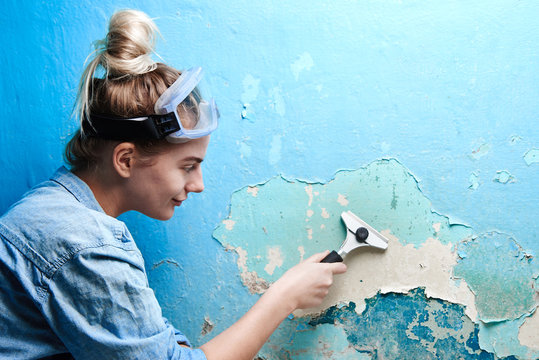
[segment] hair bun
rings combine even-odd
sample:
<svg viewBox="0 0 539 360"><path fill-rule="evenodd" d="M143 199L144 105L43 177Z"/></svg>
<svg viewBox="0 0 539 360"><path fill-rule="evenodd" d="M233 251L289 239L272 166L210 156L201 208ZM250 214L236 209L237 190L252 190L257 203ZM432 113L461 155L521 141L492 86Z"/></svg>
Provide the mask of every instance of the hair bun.
<svg viewBox="0 0 539 360"><path fill-rule="evenodd" d="M117 77L142 74L152 71L156 68L156 62L150 57L154 50L157 35L159 33L156 25L145 13L135 10L124 10L114 13L109 22L109 31L106 38L97 44L104 47L101 57L101 64L105 69L108 76Z"/></svg>

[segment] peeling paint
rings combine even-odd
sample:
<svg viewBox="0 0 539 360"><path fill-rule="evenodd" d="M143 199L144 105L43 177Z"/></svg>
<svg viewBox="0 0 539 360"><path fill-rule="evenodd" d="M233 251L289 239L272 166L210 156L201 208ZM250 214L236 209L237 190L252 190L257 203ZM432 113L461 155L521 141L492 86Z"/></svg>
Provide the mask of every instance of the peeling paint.
<svg viewBox="0 0 539 360"><path fill-rule="evenodd" d="M479 321L479 343L481 348L489 352L495 353L499 357L510 357L518 359L539 359L539 351L522 345L518 337L519 333L519 329L527 318L527 315L518 319L509 321L505 321L497 323L491 323L485 324ZM535 344L537 344L539 339L538 332L535 335Z"/></svg>
<svg viewBox="0 0 539 360"><path fill-rule="evenodd" d="M497 182L503 184L512 183L516 182L516 180L513 175L511 175L508 171L504 170L499 170L501 171L497 171L496 175L493 179L494 182Z"/></svg>
<svg viewBox="0 0 539 360"><path fill-rule="evenodd" d="M202 336L206 336L207 334L211 333L215 326L210 320L208 316L205 316L203 325L202 326L201 334Z"/></svg>
<svg viewBox="0 0 539 360"><path fill-rule="evenodd" d="M470 156L472 159L477 160L487 155L491 149L491 144L486 143L482 143L481 145L474 150L472 152Z"/></svg>
<svg viewBox="0 0 539 360"><path fill-rule="evenodd" d="M346 258L348 269L347 273L334 279L334 285L330 293L320 307L296 312L297 317L315 313L343 302L353 301L356 305L356 311L361 312L365 309L365 301L379 293L406 293L417 287L424 287L427 297L443 299L455 303L463 305L468 316L474 321L477 317L474 296L464 280L457 284L452 278L452 267L457 264L457 256L450 244L444 245L431 238L421 248L416 248L410 244L406 245L401 244L396 237L385 231L381 233L390 240L388 248L385 252L365 249L360 249L353 252Z"/></svg>
<svg viewBox="0 0 539 360"><path fill-rule="evenodd" d="M279 247L273 247L268 249L267 257L266 257L268 262L264 269L267 274L272 275L274 272L276 268L281 267L283 263L281 251Z"/></svg>
<svg viewBox="0 0 539 360"><path fill-rule="evenodd" d="M537 351L537 355L539 358L539 311L536 309L533 314L533 315L525 319L523 324L519 327L518 338L521 345Z"/></svg>
<svg viewBox="0 0 539 360"><path fill-rule="evenodd" d="M340 194L338 194L337 202L341 205L347 207L349 203L348 199L344 195Z"/></svg>
<svg viewBox="0 0 539 360"><path fill-rule="evenodd" d="M488 344L488 332L481 334L486 325L480 322L501 321L506 324L532 314L536 306L534 298L532 256L521 249L515 241L499 234L493 239L492 233L476 236L467 225L452 224L447 217L433 210L430 201L424 196L411 172L394 159L381 159L373 162L363 168L338 172L332 180L324 184L275 177L259 186L256 198L244 190L237 190L232 197L228 220L235 221L234 229L230 232L224 223L214 231L214 237L224 245L235 248L239 255L238 264L244 284L254 293L259 293L304 257L318 251L337 248L345 237L345 231L339 215L344 210L351 210L384 234L390 241L388 249L384 252L363 248L352 252L346 259L348 272L335 278L333 289L320 307L294 312L294 322L352 303L355 315L367 313L369 301L385 294L400 294L413 297L417 295L416 289L421 288L421 295L429 299L432 314L440 311L440 301L447 306L457 306L464 316L458 328L448 329L438 323L434 315L428 319L418 316L410 318L405 333L409 341L417 341L428 358L436 358L445 343L476 356L486 356L478 346L480 338L492 356L509 356L510 351L504 353ZM372 348L353 347L371 355ZM529 332L525 326L521 337L527 340ZM519 327L516 326L513 341L517 339ZM531 351L521 344L521 353ZM298 354L288 349L288 354ZM446 318L454 322L456 318Z"/></svg>
<svg viewBox="0 0 539 360"><path fill-rule="evenodd" d="M480 182L478 172L475 172L470 175L469 180L470 185L468 188L472 190L476 190L480 185Z"/></svg>
<svg viewBox="0 0 539 360"><path fill-rule="evenodd" d="M525 156L524 154L524 159L527 165L529 166L535 163L539 163L539 149L533 148L526 152Z"/></svg>
<svg viewBox="0 0 539 360"><path fill-rule="evenodd" d="M522 137L518 135L514 135L512 136L511 136L509 141L510 145L514 145L521 141L522 141Z"/></svg>
<svg viewBox="0 0 539 360"><path fill-rule="evenodd" d="M254 197L257 197L258 193L258 188L253 186L248 186L247 191L250 194Z"/></svg>
<svg viewBox="0 0 539 360"><path fill-rule="evenodd" d="M471 321L465 314L462 306L426 297L423 288L411 290L407 295L393 293L379 294L368 300L364 312L358 313L353 302L343 306L330 308L318 315L304 320L306 328L329 324L337 328L342 327L347 335L347 339L356 351L369 354L375 359L467 359L471 358L486 359L495 359L494 355L479 348L478 343L478 326ZM338 357L331 357L328 359L338 359Z"/></svg>
<svg viewBox="0 0 539 360"><path fill-rule="evenodd" d="M520 318L524 314L532 313L536 307L534 283L534 268L526 259L526 255L514 240L506 235L498 233L490 233L462 243L458 245L459 249L463 249L467 255L455 266L455 276L465 279L475 295L479 318L484 322L496 322Z"/></svg>
<svg viewBox="0 0 539 360"><path fill-rule="evenodd" d="M233 220L223 220L222 222L225 226L225 227L228 231L232 231L236 222Z"/></svg>

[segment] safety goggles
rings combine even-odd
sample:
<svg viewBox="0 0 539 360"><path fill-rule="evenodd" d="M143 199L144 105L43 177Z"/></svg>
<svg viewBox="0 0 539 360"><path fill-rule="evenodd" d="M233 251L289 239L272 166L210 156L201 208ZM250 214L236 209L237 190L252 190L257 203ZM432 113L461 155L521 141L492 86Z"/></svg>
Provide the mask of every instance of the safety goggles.
<svg viewBox="0 0 539 360"><path fill-rule="evenodd" d="M202 68L196 67L183 72L180 76L159 98L154 106L155 114L133 118L124 118L103 114L90 114L89 121L85 118L82 123L84 133L90 136L115 140L142 139L161 139L165 138L171 143L180 143L208 135L218 127L219 112L213 98L203 96L203 87L201 83L203 76Z"/></svg>

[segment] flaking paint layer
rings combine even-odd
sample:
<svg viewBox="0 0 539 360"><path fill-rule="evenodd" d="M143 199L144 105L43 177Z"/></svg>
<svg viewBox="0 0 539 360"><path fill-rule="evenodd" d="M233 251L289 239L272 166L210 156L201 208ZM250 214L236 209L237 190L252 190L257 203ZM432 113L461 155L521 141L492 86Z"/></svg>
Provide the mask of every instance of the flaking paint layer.
<svg viewBox="0 0 539 360"><path fill-rule="evenodd" d="M349 254L345 260L349 272L336 278L332 290L321 307L297 312L293 315L300 320L333 309L332 315L339 315L340 304L352 304L357 317L366 312L368 301L384 294L407 294L411 292L413 297L421 296L459 307L467 319L460 329L448 331L433 320L412 318L406 333L408 341L418 341L428 358L436 357L450 337L469 339L472 333L476 342L488 344L488 340L479 341L478 333L485 327L479 325L483 322L507 323L532 314L536 306L534 284L533 257L523 252L516 241L498 234L475 235L470 227L460 224L452 224L448 217L434 211L430 202L422 192L414 175L395 159L380 159L357 170L340 171L328 183L313 183L276 177L260 185L246 187L233 194L228 218L215 230L214 237L225 246L239 253L238 265L244 284L254 293L261 293L266 288L257 286L261 282L268 284L276 280L283 272L306 256L319 251L338 248L345 237L345 228L340 219L340 212L351 210L385 235L391 243L385 252L361 248ZM512 336L515 353L527 347L518 341L518 328L524 323L523 319ZM483 359L479 348L468 353ZM499 354L511 355L510 351L502 350ZM498 349L485 345L494 354ZM465 328L468 335L458 333ZM405 297L395 297L397 303ZM446 321L458 321L450 316Z"/></svg>

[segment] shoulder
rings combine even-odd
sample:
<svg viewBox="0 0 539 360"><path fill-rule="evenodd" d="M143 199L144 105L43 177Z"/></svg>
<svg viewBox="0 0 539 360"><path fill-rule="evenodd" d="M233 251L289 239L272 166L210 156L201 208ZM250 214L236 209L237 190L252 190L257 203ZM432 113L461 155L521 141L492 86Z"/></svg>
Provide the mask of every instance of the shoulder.
<svg viewBox="0 0 539 360"><path fill-rule="evenodd" d="M136 247L130 234L124 223L82 202L62 184L51 180L40 184L31 190L19 201L10 208L0 219L0 236L47 275L52 272L80 251L105 246L113 246L126 251L135 252L136 259L140 258L140 253Z"/></svg>

